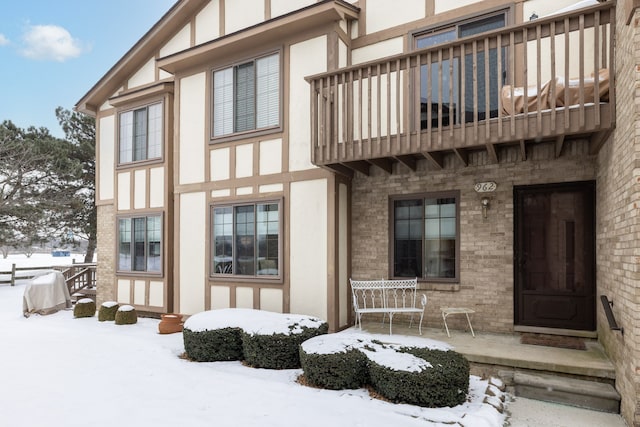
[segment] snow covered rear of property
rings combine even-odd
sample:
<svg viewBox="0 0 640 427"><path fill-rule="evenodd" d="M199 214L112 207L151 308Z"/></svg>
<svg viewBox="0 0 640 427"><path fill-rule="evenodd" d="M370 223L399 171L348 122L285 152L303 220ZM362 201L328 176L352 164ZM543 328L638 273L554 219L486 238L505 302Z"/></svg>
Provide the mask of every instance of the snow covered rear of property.
<svg viewBox="0 0 640 427"><path fill-rule="evenodd" d="M248 309L220 309L202 312L192 316L184 323L184 328L194 332L201 332L211 330L221 329L229 327L240 328L247 333L263 335L282 334L288 335L294 333L298 333L302 332L304 327L311 328L317 328L325 322L313 316L290 314L284 314L258 310Z"/></svg>

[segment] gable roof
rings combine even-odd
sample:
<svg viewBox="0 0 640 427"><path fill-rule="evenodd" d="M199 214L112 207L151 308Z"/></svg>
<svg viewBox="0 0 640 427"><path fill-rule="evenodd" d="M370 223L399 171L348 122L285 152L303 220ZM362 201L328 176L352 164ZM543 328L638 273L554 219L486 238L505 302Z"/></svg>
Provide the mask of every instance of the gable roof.
<svg viewBox="0 0 640 427"><path fill-rule="evenodd" d="M178 0L166 14L75 104L76 111L95 116L101 105L119 89L127 79L148 61L150 57L158 52L162 45L179 31L207 4L209 0ZM359 8L343 0L320 0L313 4L244 29L223 36L202 44L163 58L159 58L159 66L164 70L172 73L185 64L185 56L190 63L201 61L214 51L219 54L227 49L236 49L252 40L277 36L283 28L291 31L300 29L318 20L337 20L349 16L352 20L359 14Z"/></svg>
<svg viewBox="0 0 640 427"><path fill-rule="evenodd" d="M107 72L75 105L74 110L90 115L95 116L101 105L122 86L123 82L139 69L153 55L159 50L161 46L183 27L197 11L206 5L209 0L178 0L142 38L130 49L124 55L118 62L110 68Z"/></svg>

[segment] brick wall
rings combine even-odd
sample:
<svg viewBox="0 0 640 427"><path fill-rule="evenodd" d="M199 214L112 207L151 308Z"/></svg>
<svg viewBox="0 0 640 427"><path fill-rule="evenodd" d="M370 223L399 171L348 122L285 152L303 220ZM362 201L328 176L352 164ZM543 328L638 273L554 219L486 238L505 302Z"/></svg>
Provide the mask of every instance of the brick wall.
<svg viewBox="0 0 640 427"><path fill-rule="evenodd" d="M97 233L97 301L98 307L103 301L116 301L115 288L115 271L116 231L114 205L100 205L97 209L97 222L98 226Z"/></svg>
<svg viewBox="0 0 640 427"><path fill-rule="evenodd" d="M613 311L617 321L624 329L624 334L610 330L601 305L598 300L598 332L599 338L616 367L616 387L622 396L621 413L629 425L640 426L640 364L638 360L640 349L640 256L640 135L639 121L640 101L638 90L640 79L640 30L640 13L636 13L630 24L625 26L625 8L620 4L617 8L615 85L616 91L616 129L599 154L598 162L597 237L597 270L598 296L603 294L613 301Z"/></svg>
<svg viewBox="0 0 640 427"><path fill-rule="evenodd" d="M370 176L355 174L352 192L352 278L389 278L388 199L390 195L408 194L432 191L459 190L460 197L460 285L443 284L428 287L429 301L426 312L426 326L441 326L439 307L446 305L466 306L475 309L474 327L481 331L508 332L513 330L514 309L513 256L513 221L514 215L513 186L522 185L592 180L596 178L596 158L588 155L588 145L583 141L568 141L560 158L555 158L553 145L544 143L528 147L527 161L520 160L519 147L501 149L499 164L490 164L485 151L469 154L469 167L464 167L453 155L446 157L444 170L435 170L425 160L420 162L415 172L398 163L392 176L374 167ZM483 219L481 205L482 195L474 191L474 183L492 180L497 183L497 191L488 195L491 199L487 218ZM452 316L451 323L452 327L464 328L465 319Z"/></svg>

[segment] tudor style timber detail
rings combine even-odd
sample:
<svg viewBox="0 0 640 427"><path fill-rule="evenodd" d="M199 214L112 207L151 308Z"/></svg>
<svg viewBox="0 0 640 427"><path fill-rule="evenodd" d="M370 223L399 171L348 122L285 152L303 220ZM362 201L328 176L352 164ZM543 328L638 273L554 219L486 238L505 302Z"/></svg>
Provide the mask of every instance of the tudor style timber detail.
<svg viewBox="0 0 640 427"><path fill-rule="evenodd" d="M465 306L474 311L473 326L477 333L509 333L530 330L595 337L615 367L615 386L622 397L620 411L628 425L640 424L640 381L636 373L640 341L632 330L640 308L637 300L639 236L640 183L637 176L638 128L640 41L638 0L568 0L402 0L402 7L388 0L179 0L78 102L75 109L96 117L96 202L98 214L98 301L114 300L134 305L139 312L193 314L203 310L236 307L307 314L326 319L332 332L354 325L349 280L416 277L419 288L430 294L428 307ZM129 271L120 254L126 251L126 222L162 217L161 272ZM144 110L162 101L163 154L120 163L120 139L134 147L146 137ZM140 268L145 249L155 261L157 237L147 229L148 240L137 239ZM611 311L626 334L610 329L599 296L615 302ZM136 142L120 126L137 110L139 131ZM279 59L257 73L257 59L277 53ZM425 310L426 324L442 324L439 311ZM494 192L475 192L476 183L495 183ZM452 330L465 326L453 317L448 323ZM271 219L256 207L270 205Z"/></svg>

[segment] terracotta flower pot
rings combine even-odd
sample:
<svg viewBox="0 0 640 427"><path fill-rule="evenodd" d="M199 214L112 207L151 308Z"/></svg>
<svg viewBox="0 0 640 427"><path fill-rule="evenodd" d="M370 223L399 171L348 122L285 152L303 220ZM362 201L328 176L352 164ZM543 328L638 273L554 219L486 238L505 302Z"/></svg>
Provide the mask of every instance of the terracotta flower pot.
<svg viewBox="0 0 640 427"><path fill-rule="evenodd" d="M183 328L182 315L178 314L161 314L161 320L158 326L159 332L161 334L169 334L173 333L182 332Z"/></svg>

